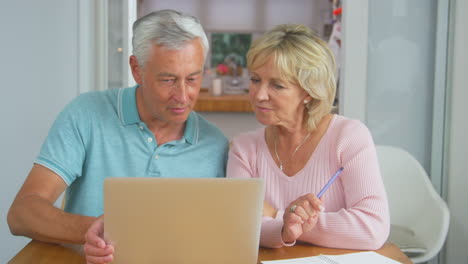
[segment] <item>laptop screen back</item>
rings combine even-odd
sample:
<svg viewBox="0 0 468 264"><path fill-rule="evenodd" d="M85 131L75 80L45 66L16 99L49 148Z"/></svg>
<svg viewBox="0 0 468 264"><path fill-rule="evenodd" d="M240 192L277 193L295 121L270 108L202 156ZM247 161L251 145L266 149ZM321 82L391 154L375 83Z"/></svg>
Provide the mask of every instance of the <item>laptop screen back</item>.
<svg viewBox="0 0 468 264"><path fill-rule="evenodd" d="M252 264L257 263L260 231L264 194L263 182L259 179L193 178L106 178L104 187L105 235L116 248L114 264L134 263L145 264L162 263L201 263Z"/></svg>

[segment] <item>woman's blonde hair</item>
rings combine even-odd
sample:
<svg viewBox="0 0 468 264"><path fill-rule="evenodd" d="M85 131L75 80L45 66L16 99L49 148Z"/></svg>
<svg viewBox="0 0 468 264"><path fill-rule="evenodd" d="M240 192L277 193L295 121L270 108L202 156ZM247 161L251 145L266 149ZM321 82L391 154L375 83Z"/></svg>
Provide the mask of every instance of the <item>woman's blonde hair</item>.
<svg viewBox="0 0 468 264"><path fill-rule="evenodd" d="M310 102L306 104L308 118L307 119L308 127L311 131L315 130L319 121L332 110L336 91L335 66L334 56L326 43L317 36L307 27L303 25L293 24L284 24L275 27L254 41L247 55L247 66L250 71L255 70L264 65L272 57L280 74L280 78L299 86L307 92L312 98Z"/></svg>

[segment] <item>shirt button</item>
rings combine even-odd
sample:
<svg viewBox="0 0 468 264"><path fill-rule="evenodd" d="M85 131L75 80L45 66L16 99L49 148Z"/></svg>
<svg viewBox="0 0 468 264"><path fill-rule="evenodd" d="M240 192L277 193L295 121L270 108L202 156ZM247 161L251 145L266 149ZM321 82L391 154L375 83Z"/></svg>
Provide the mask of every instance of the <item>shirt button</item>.
<svg viewBox="0 0 468 264"><path fill-rule="evenodd" d="M159 155L155 155L155 159L158 160L159 159Z"/></svg>
<svg viewBox="0 0 468 264"><path fill-rule="evenodd" d="M149 137L147 140L150 144L153 140L153 139Z"/></svg>
<svg viewBox="0 0 468 264"><path fill-rule="evenodd" d="M143 127L143 126L140 125L139 128L141 130L145 129Z"/></svg>

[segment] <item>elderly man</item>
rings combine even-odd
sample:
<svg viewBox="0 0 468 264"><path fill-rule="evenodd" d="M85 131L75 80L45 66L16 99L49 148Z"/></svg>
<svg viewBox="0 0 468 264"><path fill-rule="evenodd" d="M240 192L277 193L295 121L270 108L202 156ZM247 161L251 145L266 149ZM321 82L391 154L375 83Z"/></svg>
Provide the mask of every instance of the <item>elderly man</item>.
<svg viewBox="0 0 468 264"><path fill-rule="evenodd" d="M147 15L134 23L133 54L129 59L133 77L138 85L134 87L86 93L73 100L60 114L53 125L29 175L17 195L8 214L8 223L12 233L48 242L81 244L85 243L85 233L98 216L103 215L103 182L106 177L224 177L229 143L219 129L192 111L200 90L204 63L208 49L207 37L197 19L171 10L163 10ZM64 210L56 208L52 205L64 190L66 190L66 204Z"/></svg>

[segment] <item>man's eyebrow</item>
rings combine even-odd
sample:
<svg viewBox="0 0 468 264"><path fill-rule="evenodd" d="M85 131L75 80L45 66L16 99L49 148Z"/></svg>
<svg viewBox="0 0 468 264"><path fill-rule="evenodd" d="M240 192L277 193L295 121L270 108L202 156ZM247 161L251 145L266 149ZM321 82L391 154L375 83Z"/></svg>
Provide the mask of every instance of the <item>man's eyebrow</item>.
<svg viewBox="0 0 468 264"><path fill-rule="evenodd" d="M162 72L157 75L157 76L164 77L178 77L177 75L172 73L166 72ZM202 70L200 70L189 74L188 76L192 76L197 75L202 73Z"/></svg>
<svg viewBox="0 0 468 264"><path fill-rule="evenodd" d="M177 77L176 75L168 72L162 72L160 73L156 76L165 77Z"/></svg>
<svg viewBox="0 0 468 264"><path fill-rule="evenodd" d="M201 70L194 72L188 75L191 76L197 75L202 73L202 70Z"/></svg>

